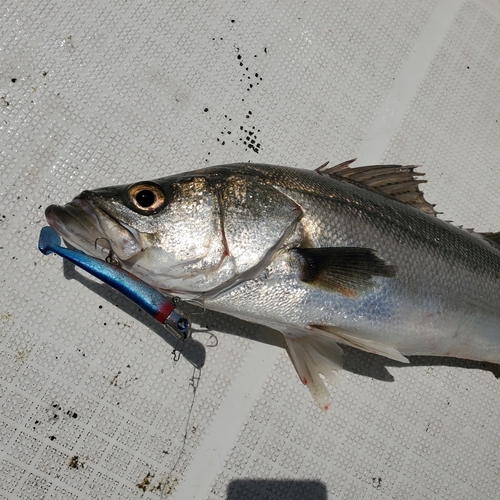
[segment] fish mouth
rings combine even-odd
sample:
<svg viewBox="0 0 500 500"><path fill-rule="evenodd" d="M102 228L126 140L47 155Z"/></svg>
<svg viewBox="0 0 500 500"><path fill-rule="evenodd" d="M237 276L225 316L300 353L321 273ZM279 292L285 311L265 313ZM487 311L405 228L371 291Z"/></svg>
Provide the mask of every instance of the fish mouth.
<svg viewBox="0 0 500 500"><path fill-rule="evenodd" d="M142 251L139 234L134 229L124 225L90 200L80 195L71 202L63 206L57 205L51 205L46 208L45 215L48 224L70 245L89 254L102 259L108 257L111 252L121 261L127 260Z"/></svg>

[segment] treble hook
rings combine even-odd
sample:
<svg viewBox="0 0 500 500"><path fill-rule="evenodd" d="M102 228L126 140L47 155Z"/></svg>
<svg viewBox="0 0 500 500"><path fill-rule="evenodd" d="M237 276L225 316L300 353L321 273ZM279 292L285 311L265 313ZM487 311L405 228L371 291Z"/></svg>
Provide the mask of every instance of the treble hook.
<svg viewBox="0 0 500 500"><path fill-rule="evenodd" d="M178 339L174 348L172 352L173 356L173 361L175 362L179 361L181 354L184 348L185 342L186 341ZM180 343L180 348L178 348L178 347Z"/></svg>
<svg viewBox="0 0 500 500"><path fill-rule="evenodd" d="M108 254L105 259L105 261L115 266L120 267L121 267L121 263L117 257L116 256L115 252L111 249L110 249Z"/></svg>
<svg viewBox="0 0 500 500"><path fill-rule="evenodd" d="M111 242L106 238L102 237L98 237L94 242L94 246L96 250L97 248L97 242L101 239L107 242L110 248L111 248Z"/></svg>
<svg viewBox="0 0 500 500"><path fill-rule="evenodd" d="M97 242L101 239L105 241L106 241L109 246L109 250L108 254L105 258L105 261L108 263L118 267L121 267L121 263L119 259L116 257L116 253L114 252L112 248L111 243L107 238L102 237L98 237L94 242L94 246L96 250L97 248ZM106 250L104 246L102 250Z"/></svg>
<svg viewBox="0 0 500 500"><path fill-rule="evenodd" d="M206 311L206 307L203 300L202 295L200 295L200 296L193 299L190 299L186 301L190 303L197 306L203 309L201 310L203 311L196 313L190 313L193 315L203 315Z"/></svg>

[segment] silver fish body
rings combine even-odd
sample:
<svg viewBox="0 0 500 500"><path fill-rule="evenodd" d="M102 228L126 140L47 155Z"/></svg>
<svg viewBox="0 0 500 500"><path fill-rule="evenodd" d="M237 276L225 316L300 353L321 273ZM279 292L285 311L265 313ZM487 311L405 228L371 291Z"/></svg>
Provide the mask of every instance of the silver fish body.
<svg viewBox="0 0 500 500"><path fill-rule="evenodd" d="M206 307L282 331L296 370L321 407L328 406L328 393L319 374L331 379L332 370L342 367L339 342L405 362L405 355L417 354L456 357L500 363L500 251L495 243L436 218L415 187L419 184L411 167L388 166L308 170L257 164L234 164L200 170L130 185L86 191L66 206L50 206L46 211L48 223L74 246L99 257L110 250L124 268L169 294L202 301Z"/></svg>

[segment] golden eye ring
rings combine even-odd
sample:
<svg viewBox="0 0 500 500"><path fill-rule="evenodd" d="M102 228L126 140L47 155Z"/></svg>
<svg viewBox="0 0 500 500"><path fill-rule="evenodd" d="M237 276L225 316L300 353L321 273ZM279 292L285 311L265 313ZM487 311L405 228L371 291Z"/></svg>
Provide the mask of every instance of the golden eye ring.
<svg viewBox="0 0 500 500"><path fill-rule="evenodd" d="M156 213L166 204L166 197L164 192L158 185L151 183L140 183L131 186L128 190L128 194L131 205L133 206L135 210L142 214L148 215Z"/></svg>

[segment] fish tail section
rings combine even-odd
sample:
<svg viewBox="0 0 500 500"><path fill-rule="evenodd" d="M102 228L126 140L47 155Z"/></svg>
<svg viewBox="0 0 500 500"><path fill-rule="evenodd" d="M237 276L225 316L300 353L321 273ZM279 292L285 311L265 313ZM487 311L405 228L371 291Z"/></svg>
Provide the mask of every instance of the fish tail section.
<svg viewBox="0 0 500 500"><path fill-rule="evenodd" d="M330 404L330 394L320 374L332 383L336 383L336 377L333 371L337 371L342 369L342 350L335 341L324 337L315 337L311 335L299 336L287 336L285 333L285 338L290 356L293 364L303 384L306 385L318 406L326 411Z"/></svg>

